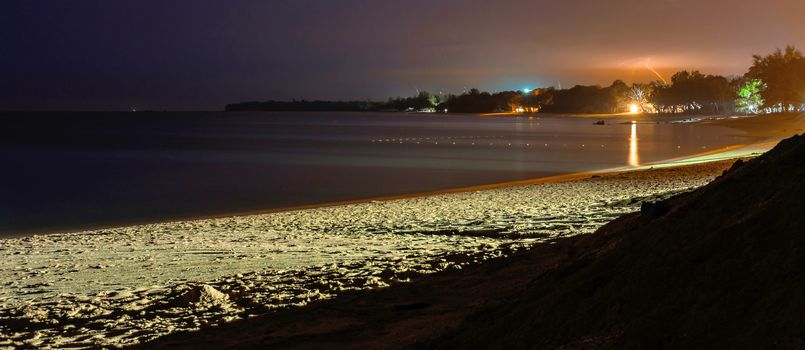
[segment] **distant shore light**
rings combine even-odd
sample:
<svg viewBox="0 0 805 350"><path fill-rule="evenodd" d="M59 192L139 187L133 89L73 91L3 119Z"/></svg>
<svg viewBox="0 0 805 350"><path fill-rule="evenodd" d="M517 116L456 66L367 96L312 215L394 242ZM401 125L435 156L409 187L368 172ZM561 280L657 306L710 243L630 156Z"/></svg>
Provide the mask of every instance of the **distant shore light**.
<svg viewBox="0 0 805 350"><path fill-rule="evenodd" d="M634 103L633 103L629 105L629 113L631 114L635 114L639 113L640 109L638 105Z"/></svg>

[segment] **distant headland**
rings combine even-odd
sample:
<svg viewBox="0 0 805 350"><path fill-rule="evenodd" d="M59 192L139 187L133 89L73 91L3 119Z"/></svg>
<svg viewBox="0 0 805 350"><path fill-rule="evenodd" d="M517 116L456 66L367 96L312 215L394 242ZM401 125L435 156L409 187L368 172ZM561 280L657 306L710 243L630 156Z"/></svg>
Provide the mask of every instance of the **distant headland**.
<svg viewBox="0 0 805 350"><path fill-rule="evenodd" d="M416 96L391 98L384 102L374 101L334 101L308 100L244 102L225 105L225 111L389 111L433 113L562 113L585 114L630 113L696 114L763 113L805 111L802 93L805 89L805 56L792 45L783 50L779 49L766 56L753 55L753 64L744 75L735 77L702 74L698 71L681 71L673 75L669 81L661 79L648 83L634 83L629 85L618 79L607 87L578 85L567 89L548 87L526 90L495 92L484 92L477 89L471 89L459 95L449 94L432 94L425 91L419 92Z"/></svg>

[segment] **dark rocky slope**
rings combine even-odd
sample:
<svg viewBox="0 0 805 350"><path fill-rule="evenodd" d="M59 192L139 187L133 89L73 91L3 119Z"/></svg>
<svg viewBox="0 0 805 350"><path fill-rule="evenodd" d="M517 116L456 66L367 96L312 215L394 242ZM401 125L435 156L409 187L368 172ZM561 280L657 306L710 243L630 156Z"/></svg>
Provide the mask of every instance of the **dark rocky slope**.
<svg viewBox="0 0 805 350"><path fill-rule="evenodd" d="M805 348L805 153L804 135L785 140L771 151L747 163L739 162L714 182L698 190L643 208L641 213L623 217L603 227L597 232L572 244L569 262L534 279L515 299L475 313L455 331L428 344L437 348L535 348L539 349L616 348L652 349L665 348Z"/></svg>

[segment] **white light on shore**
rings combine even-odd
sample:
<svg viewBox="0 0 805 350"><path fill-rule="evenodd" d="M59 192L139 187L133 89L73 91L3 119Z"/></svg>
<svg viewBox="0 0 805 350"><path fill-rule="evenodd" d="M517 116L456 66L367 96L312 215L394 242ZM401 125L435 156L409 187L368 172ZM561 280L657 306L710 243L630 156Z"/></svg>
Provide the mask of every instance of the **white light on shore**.
<svg viewBox="0 0 805 350"><path fill-rule="evenodd" d="M635 114L639 113L640 109L640 108L637 104L633 103L629 105L629 113L631 114Z"/></svg>

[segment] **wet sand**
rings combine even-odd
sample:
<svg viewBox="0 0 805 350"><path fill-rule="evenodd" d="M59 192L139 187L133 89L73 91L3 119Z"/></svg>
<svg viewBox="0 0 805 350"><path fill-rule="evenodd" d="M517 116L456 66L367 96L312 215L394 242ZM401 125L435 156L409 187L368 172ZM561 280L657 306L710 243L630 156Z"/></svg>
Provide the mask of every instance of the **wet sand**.
<svg viewBox="0 0 805 350"><path fill-rule="evenodd" d="M723 126L741 131L743 136L752 137L762 141L778 141L805 132L805 114L799 113L789 113L785 114L780 114L762 115L751 117L740 117L733 119L729 118L703 121L701 125Z"/></svg>

